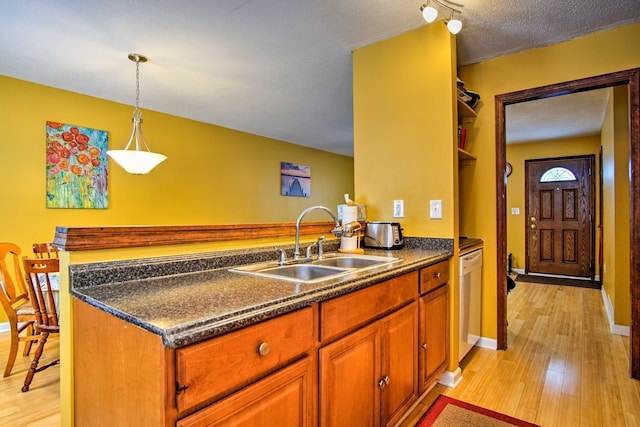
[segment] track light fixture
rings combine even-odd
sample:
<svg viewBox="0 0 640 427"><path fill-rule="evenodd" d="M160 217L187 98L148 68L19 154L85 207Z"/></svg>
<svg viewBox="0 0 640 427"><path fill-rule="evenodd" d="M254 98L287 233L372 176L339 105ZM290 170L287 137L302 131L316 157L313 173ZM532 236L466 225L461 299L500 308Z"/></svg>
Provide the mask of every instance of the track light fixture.
<svg viewBox="0 0 640 427"><path fill-rule="evenodd" d="M436 6L447 9L450 13L450 19L446 23L447 27L452 34L458 34L462 28L462 21L457 18L455 14L461 15L460 7L461 8L465 6L446 0L427 0L427 3L422 5L420 9L424 18L427 23L432 23L437 19L438 13L438 9Z"/></svg>

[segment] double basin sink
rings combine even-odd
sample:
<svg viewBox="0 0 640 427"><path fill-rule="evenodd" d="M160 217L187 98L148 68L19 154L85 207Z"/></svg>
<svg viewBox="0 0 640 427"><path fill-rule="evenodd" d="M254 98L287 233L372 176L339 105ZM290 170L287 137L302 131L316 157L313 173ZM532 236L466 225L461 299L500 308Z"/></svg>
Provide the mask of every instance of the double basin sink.
<svg viewBox="0 0 640 427"><path fill-rule="evenodd" d="M299 263L280 265L275 262L270 262L248 265L234 268L229 271L249 274L257 276L301 283L315 283L354 273L364 271L402 260L394 257L352 254L337 254L328 254L322 259Z"/></svg>

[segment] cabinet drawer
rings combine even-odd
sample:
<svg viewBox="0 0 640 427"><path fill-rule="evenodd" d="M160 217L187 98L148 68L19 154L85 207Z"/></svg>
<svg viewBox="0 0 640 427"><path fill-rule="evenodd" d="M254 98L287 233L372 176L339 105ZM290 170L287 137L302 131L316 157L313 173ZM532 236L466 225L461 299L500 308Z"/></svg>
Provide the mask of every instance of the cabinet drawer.
<svg viewBox="0 0 640 427"><path fill-rule="evenodd" d="M426 293L449 281L449 261L445 261L424 268L420 270L420 294Z"/></svg>
<svg viewBox="0 0 640 427"><path fill-rule="evenodd" d="M251 385L205 408L178 421L176 427L198 427L202 426L219 427L246 425L257 426L308 427L313 426L313 410L315 406L313 402L314 368L311 358L307 357L286 367Z"/></svg>
<svg viewBox="0 0 640 427"><path fill-rule="evenodd" d="M176 350L176 379L178 387L186 387L177 394L177 407L180 414L202 403L213 401L238 389L289 363L309 351L313 344L313 309L309 307L212 339Z"/></svg>
<svg viewBox="0 0 640 427"><path fill-rule="evenodd" d="M417 297L418 281L418 272L416 271L392 279L321 303L320 308L321 323L320 330L321 341L324 342L355 328L361 326Z"/></svg>

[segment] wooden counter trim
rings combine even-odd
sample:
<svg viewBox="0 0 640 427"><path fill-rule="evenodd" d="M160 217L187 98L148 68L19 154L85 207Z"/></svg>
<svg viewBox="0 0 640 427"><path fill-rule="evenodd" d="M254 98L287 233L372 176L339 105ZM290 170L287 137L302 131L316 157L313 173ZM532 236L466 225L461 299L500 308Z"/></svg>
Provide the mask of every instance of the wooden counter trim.
<svg viewBox="0 0 640 427"><path fill-rule="evenodd" d="M262 224L197 225L155 226L118 226L96 227L69 227L57 226L54 239L54 246L65 251L79 251L154 246L253 239L284 236L295 236L295 223L266 223ZM302 222L300 229L301 235L316 234L329 234L334 227L333 221L326 222Z"/></svg>

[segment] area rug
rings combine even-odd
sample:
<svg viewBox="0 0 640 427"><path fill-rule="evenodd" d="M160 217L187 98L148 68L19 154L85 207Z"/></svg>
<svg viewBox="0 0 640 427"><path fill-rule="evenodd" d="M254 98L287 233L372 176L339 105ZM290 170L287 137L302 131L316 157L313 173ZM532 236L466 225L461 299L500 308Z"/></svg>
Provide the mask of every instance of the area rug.
<svg viewBox="0 0 640 427"><path fill-rule="evenodd" d="M493 411L464 402L442 395L440 395L416 425L415 427L457 427L461 426L486 427L540 427L540 426Z"/></svg>
<svg viewBox="0 0 640 427"><path fill-rule="evenodd" d="M600 283L595 281L563 278L543 276L529 275L522 274L518 274L516 278L516 282L524 282L540 284L545 284L580 287L595 289L600 289Z"/></svg>

